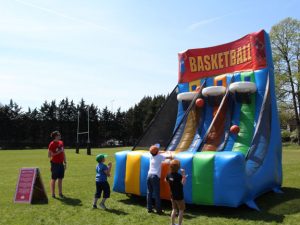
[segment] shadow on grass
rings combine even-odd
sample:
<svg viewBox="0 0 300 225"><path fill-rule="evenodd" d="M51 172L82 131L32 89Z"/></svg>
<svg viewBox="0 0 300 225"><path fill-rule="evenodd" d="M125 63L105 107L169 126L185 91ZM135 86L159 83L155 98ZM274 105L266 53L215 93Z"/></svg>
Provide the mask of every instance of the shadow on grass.
<svg viewBox="0 0 300 225"><path fill-rule="evenodd" d="M147 212L147 202L145 197L144 197L133 195L128 194L127 197L129 198L118 200L118 201L124 204L131 205L140 206L141 210L145 210L143 211ZM172 210L170 201L164 200L162 200L161 203L162 209L165 210ZM170 214L168 213L162 213L164 214L160 214L160 216L170 216ZM154 205L153 203L153 208L155 208ZM156 214L155 212L154 214ZM154 204L154 201L153 202Z"/></svg>
<svg viewBox="0 0 300 225"><path fill-rule="evenodd" d="M197 205L187 204L186 210L184 215L184 219L191 219L203 216L219 218L223 218L245 220L272 222L282 223L286 215L295 214L300 212L300 189L298 188L283 187L282 190L285 193L281 194L270 192L265 194L256 199L256 202L261 211L257 211L249 208L245 205L243 205L237 208L226 207L206 206L201 206ZM125 204L134 205L138 205L146 209L146 198L132 195L125 199L119 200L121 202ZM162 207L167 210L171 210L171 205L170 201L162 200Z"/></svg>
<svg viewBox="0 0 300 225"><path fill-rule="evenodd" d="M45 200L33 200L32 203L34 205L41 205L48 204L49 203L48 199L43 199Z"/></svg>
<svg viewBox="0 0 300 225"><path fill-rule="evenodd" d="M123 199L118 200L118 201L128 205L137 205L145 207L146 205L146 198L144 197L129 194L125 195L129 198Z"/></svg>
<svg viewBox="0 0 300 225"><path fill-rule="evenodd" d="M126 215L129 214L125 212L117 209L107 209L104 211L118 215Z"/></svg>
<svg viewBox="0 0 300 225"><path fill-rule="evenodd" d="M82 206L82 201L79 199L68 197L65 196L64 198L55 198L58 200L62 202L63 204L75 206Z"/></svg>
<svg viewBox="0 0 300 225"><path fill-rule="evenodd" d="M223 207L203 206L191 205L187 205L187 212L185 218L204 215L210 217L214 217L256 221L273 222L282 223L286 215L300 213L300 189L296 188L290 188L286 187L282 188L283 194L280 194L272 192L267 193L256 199L256 202L261 211L256 211L247 207L245 204L237 208Z"/></svg>

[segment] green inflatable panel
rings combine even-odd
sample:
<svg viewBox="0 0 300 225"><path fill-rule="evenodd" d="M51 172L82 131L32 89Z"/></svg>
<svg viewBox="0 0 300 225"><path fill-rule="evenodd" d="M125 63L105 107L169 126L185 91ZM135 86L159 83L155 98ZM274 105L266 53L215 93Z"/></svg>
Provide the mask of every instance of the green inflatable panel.
<svg viewBox="0 0 300 225"><path fill-rule="evenodd" d="M251 103L249 104L242 104L241 108L240 117L240 125L239 123L240 131L233 147L233 151L237 151L243 153L245 156L250 146L253 135L254 129L255 107L255 93L254 93L252 94L251 95ZM245 81L245 80L249 81L249 79L245 79L246 77L250 77L250 81L255 83L255 79L254 72L243 72L245 73L241 73L241 81Z"/></svg>
<svg viewBox="0 0 300 225"><path fill-rule="evenodd" d="M213 183L214 173L214 160L215 152L211 152L207 151L209 152L200 152L195 154L193 158L193 164L192 175L193 173L192 182L192 201L196 204L213 205L214 201L213 194L214 187Z"/></svg>

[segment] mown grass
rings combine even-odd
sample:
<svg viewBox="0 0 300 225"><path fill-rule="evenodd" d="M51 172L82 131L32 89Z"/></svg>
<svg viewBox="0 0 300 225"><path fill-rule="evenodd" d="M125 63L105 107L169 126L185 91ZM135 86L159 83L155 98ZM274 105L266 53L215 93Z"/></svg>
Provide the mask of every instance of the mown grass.
<svg viewBox="0 0 300 225"><path fill-rule="evenodd" d="M169 224L169 216L171 209L169 201L163 201L163 206L166 211L165 215L148 214L145 207L146 203L145 198L129 197L125 195L113 192L107 203L110 210L106 211L100 209L92 210L91 205L95 189L94 185L95 169L96 162L95 155L101 152L105 153L109 155L107 161L112 161L114 166L114 153L126 148L116 148L112 149L92 149L92 156L87 156L85 151L81 150L80 154L75 154L74 149L67 150L68 166L64 183L64 194L68 197L64 200L54 199L50 198L48 204L36 204L32 205L14 204L13 201L19 170L22 167L39 167L48 194L49 196L49 179L50 175L49 164L47 157L47 150L12 150L0 151L0 224L15 224L19 225L28 224L70 224L74 225L78 224L126 224L130 225L137 224L143 224L147 225L154 224ZM244 206L237 208L215 207L188 205L184 218L184 224L292 224L300 224L300 149L297 145L284 146L283 155L283 171L284 175L283 188L284 194L268 193L258 198L256 201L261 210L259 213ZM112 188L113 178L108 178Z"/></svg>

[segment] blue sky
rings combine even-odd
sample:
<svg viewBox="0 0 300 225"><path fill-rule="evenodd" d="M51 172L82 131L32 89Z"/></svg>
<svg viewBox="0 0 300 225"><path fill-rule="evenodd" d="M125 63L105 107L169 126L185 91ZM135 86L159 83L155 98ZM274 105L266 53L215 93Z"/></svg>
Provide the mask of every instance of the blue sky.
<svg viewBox="0 0 300 225"><path fill-rule="evenodd" d="M82 97L89 104L93 103L100 108L107 106L114 111L120 106L123 111L137 103L145 95L151 96L170 93L177 83L177 53L190 48L197 48L217 45L235 40L249 33L264 29L269 32L271 27L286 17L290 17L300 20L300 1L296 0L250 1L234 0L216 1L138 0L117 1L85 0L0 0L0 103L7 104L11 98L27 112L28 107L37 108L45 101L55 100L58 102L66 97L78 103Z"/></svg>

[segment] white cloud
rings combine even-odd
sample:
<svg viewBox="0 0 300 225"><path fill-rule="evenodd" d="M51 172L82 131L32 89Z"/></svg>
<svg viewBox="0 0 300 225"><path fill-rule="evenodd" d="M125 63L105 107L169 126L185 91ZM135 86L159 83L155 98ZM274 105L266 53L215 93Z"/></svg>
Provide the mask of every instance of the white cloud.
<svg viewBox="0 0 300 225"><path fill-rule="evenodd" d="M199 28L199 27L214 23L217 21L221 20L222 19L230 16L242 14L247 11L249 10L240 10L236 12L231 12L224 15L219 16L207 19L202 20L194 23L188 26L187 29L190 30L194 30Z"/></svg>
<svg viewBox="0 0 300 225"><path fill-rule="evenodd" d="M215 22L216 21L220 20L223 17L215 17L213 18L202 20L198 22L192 24L187 27L188 30L194 30L200 27L201 26L210 24Z"/></svg>
<svg viewBox="0 0 300 225"><path fill-rule="evenodd" d="M43 7L39 5L31 3L26 1L20 0L14 0L17 2L30 7L46 12L66 19L81 23L82 24L98 28L106 31L110 31L107 27L100 25L97 24L84 19L83 19L68 15L66 13L60 12L56 10L51 9L47 7Z"/></svg>

